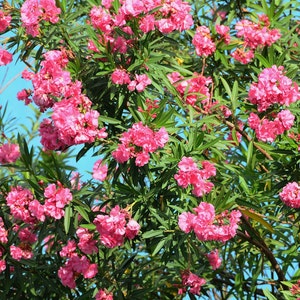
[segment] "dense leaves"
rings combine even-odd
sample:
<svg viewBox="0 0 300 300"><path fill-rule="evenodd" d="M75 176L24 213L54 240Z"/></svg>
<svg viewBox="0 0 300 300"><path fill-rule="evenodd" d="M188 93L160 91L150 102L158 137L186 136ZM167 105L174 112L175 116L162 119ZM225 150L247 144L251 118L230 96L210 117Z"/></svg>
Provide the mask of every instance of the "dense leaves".
<svg viewBox="0 0 300 300"><path fill-rule="evenodd" d="M0 13L0 31L3 36L0 57L1 68L10 62L12 56L28 65L21 76L32 83L32 88L18 91L19 105L29 104L36 109L36 118L24 137L12 126L4 104L0 111L1 142L0 149L1 176L0 180L0 292L7 299L163 299L182 299L186 294L192 299L295 299L300 296L300 274L298 269L300 188L299 77L299 1L183 1L179 0L153 1L77 1L27 0L3 2ZM69 161L74 145L82 145L75 158L88 162L91 156L98 158L87 179Z"/></svg>

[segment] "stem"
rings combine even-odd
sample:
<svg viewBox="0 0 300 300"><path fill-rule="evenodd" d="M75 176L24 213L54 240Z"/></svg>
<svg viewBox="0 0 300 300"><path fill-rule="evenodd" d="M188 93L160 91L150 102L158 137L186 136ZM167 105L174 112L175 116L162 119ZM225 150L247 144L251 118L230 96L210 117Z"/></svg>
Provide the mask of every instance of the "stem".
<svg viewBox="0 0 300 300"><path fill-rule="evenodd" d="M238 230L237 233L238 236L259 248L264 255L265 253L265 255L270 262L277 275L279 283L283 281L285 281L285 275L282 270L271 250L268 247L257 231L253 228L249 221L244 217L242 215L242 220L245 224L246 226L251 228L251 230L255 232L255 240L253 237L249 236L242 232ZM283 289L286 290L290 290L287 286L282 284Z"/></svg>

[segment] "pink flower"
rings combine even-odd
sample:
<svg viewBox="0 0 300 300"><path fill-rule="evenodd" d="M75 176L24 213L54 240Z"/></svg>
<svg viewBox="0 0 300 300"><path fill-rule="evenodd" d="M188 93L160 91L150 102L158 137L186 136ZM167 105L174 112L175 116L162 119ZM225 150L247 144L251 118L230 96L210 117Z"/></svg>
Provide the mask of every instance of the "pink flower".
<svg viewBox="0 0 300 300"><path fill-rule="evenodd" d="M188 212L184 212L179 215L179 219L178 223L181 230L188 233L193 230L197 238L201 241L216 241L225 242L232 238L236 235L237 225L242 214L238 211L233 210L230 214L226 211L216 216L215 213L215 209L213 205L205 202L201 202L197 208L194 208L195 214Z"/></svg>
<svg viewBox="0 0 300 300"><path fill-rule="evenodd" d="M103 165L102 162L102 160L101 159L96 161L93 167L93 175L92 175L94 179L98 180L103 181L106 179L107 175L108 168L107 165Z"/></svg>
<svg viewBox="0 0 300 300"><path fill-rule="evenodd" d="M211 251L208 255L207 253L207 257L211 266L212 266L213 270L215 270L219 268L222 262L222 260L219 256L218 249L217 249L213 251Z"/></svg>
<svg viewBox="0 0 300 300"><path fill-rule="evenodd" d="M275 104L285 105L287 106L296 101L300 98L300 95L297 84L292 82L292 80L287 77L283 75L283 66L278 67L274 65L272 68L267 68L262 71L259 75L257 83L252 83L248 94L249 100L252 103L257 105L259 113L265 111L271 106Z"/></svg>
<svg viewBox="0 0 300 300"><path fill-rule="evenodd" d="M4 32L10 24L11 20L12 19L10 15L4 14L6 13L1 10L0 11L0 33Z"/></svg>
<svg viewBox="0 0 300 300"><path fill-rule="evenodd" d="M4 164L13 163L21 156L19 146L18 144L14 144L8 143L0 146L0 164Z"/></svg>
<svg viewBox="0 0 300 300"><path fill-rule="evenodd" d="M11 245L10 248L10 253L13 259L19 261L22 259L30 259L33 257L33 253L31 247L28 243L23 243L19 245L21 246L17 246Z"/></svg>
<svg viewBox="0 0 300 300"><path fill-rule="evenodd" d="M195 295L200 295L201 288L206 282L207 281L203 278L198 277L196 274L192 273L188 270L184 270L186 271L181 272L182 284L184 286L184 290L189 289L189 292Z"/></svg>
<svg viewBox="0 0 300 300"><path fill-rule="evenodd" d="M230 42L230 37L229 33L230 29L228 26L222 25L218 25L214 26L216 27L216 32L220 35L223 40L224 40L225 44L229 44Z"/></svg>
<svg viewBox="0 0 300 300"><path fill-rule="evenodd" d="M13 58L12 54L8 52L8 51L4 49L0 49L0 66L3 66L9 64L11 61L12 63Z"/></svg>
<svg viewBox="0 0 300 300"><path fill-rule="evenodd" d="M292 183L288 183L283 189L281 193L279 193L280 199L288 206L294 208L300 208L300 187L298 183L296 182L290 182Z"/></svg>
<svg viewBox="0 0 300 300"><path fill-rule="evenodd" d="M202 161L202 169L199 169L197 165L192 158L188 157L183 157L179 164L178 163L179 171L174 177L180 187L186 188L190 185L192 185L193 189L192 193L196 196L200 197L210 192L213 187L213 183L206 181L212 176L216 176L216 170L214 166L210 162L206 161Z"/></svg>
<svg viewBox="0 0 300 300"><path fill-rule="evenodd" d="M269 29L270 23L267 16L263 15L260 18L261 24L256 24L251 21L247 20L242 20L236 23L235 29L237 30L237 37L243 37L246 48L247 47L254 49L260 46L270 46L278 40L281 36L281 35L278 29Z"/></svg>
<svg viewBox="0 0 300 300"><path fill-rule="evenodd" d="M111 78L112 82L115 84L129 84L131 80L126 70L118 69L117 69L112 73Z"/></svg>
<svg viewBox="0 0 300 300"><path fill-rule="evenodd" d="M100 235L100 240L102 244L108 248L114 248L118 246L121 246L124 242L125 237L132 239L138 234L140 227L138 223L135 220L131 219L127 211L121 210L119 206L114 206L116 207L112 208L109 215L98 214L93 223L96 225L96 228Z"/></svg>
<svg viewBox="0 0 300 300"><path fill-rule="evenodd" d="M0 217L0 241L2 244L6 244L8 241L8 232L5 227L2 217ZM1 258L1 254L0 256Z"/></svg>
<svg viewBox="0 0 300 300"><path fill-rule="evenodd" d="M56 219L60 219L64 216L64 212L63 208L72 200L72 195L69 189L67 188L63 188L61 184L59 182L58 184L58 188L55 184L51 184L45 189L44 194L45 198L46 198L44 206L45 214L50 216Z"/></svg>
<svg viewBox="0 0 300 300"><path fill-rule="evenodd" d="M163 127L157 132L154 131L148 127L143 125L141 121L140 123L133 124L132 128L130 128L128 132L123 133L120 139L121 143L116 150L112 152L112 156L120 163L123 163L127 161L131 158L135 157L135 164L138 166L142 166L149 162L149 153L155 152L158 148L162 148L168 140L168 134Z"/></svg>
<svg viewBox="0 0 300 300"><path fill-rule="evenodd" d="M232 57L238 61L243 64L248 64L254 57L254 52L251 50L245 51L244 49L240 49L238 48L232 53L231 54Z"/></svg>
<svg viewBox="0 0 300 300"><path fill-rule="evenodd" d="M216 46L212 39L211 40L210 32L209 28L205 26L201 26L197 27L196 32L192 40L192 44L195 46L196 54L199 56L208 56L214 53L216 49Z"/></svg>
<svg viewBox="0 0 300 300"><path fill-rule="evenodd" d="M135 80L131 81L128 85L128 89L131 91L133 91L135 88L138 92L142 92L146 87L147 86L151 84L151 81L147 75L145 74L140 75L136 74L135 76Z"/></svg>
<svg viewBox="0 0 300 300"><path fill-rule="evenodd" d="M107 292L103 290L99 290L95 297L96 300L113 300L113 296L112 294Z"/></svg>
<svg viewBox="0 0 300 300"><path fill-rule="evenodd" d="M79 227L76 231L76 235L79 237L79 241L78 246L81 251L86 254L91 254L96 253L98 252L97 241L93 239L93 234L87 229Z"/></svg>
<svg viewBox="0 0 300 300"><path fill-rule="evenodd" d="M147 15L140 19L139 24L139 28L145 33L149 32L155 29L155 17L151 14L149 15Z"/></svg>

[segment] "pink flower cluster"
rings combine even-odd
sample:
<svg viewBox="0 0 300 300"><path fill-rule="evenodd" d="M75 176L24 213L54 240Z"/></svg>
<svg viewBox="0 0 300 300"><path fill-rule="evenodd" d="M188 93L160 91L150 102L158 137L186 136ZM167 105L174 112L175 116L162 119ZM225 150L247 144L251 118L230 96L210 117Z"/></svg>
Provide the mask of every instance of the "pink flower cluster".
<svg viewBox="0 0 300 300"><path fill-rule="evenodd" d="M214 270L218 269L221 266L222 260L219 256L219 254L218 249L216 249L212 251L208 254L207 253L207 257L212 268Z"/></svg>
<svg viewBox="0 0 300 300"><path fill-rule="evenodd" d="M258 112L264 112L272 106L275 105L283 105L288 106L292 103L297 101L300 97L299 89L297 84L292 82L292 80L283 75L283 67L272 66L272 68L266 68L259 75L257 83L252 83L248 94L250 102L257 105ZM269 119L263 118L261 121L257 114L251 113L248 122L250 127L255 130L258 139L264 141L274 141L277 135L282 134L293 126L294 121L294 117L289 110L282 110L277 115L273 113L271 117L275 120L271 121Z"/></svg>
<svg viewBox="0 0 300 300"><path fill-rule="evenodd" d="M93 172L92 177L97 180L104 181L106 179L107 175L108 169L107 165L102 164L102 160L100 159L95 162L93 168Z"/></svg>
<svg viewBox="0 0 300 300"><path fill-rule="evenodd" d="M12 54L6 50L4 49L0 49L0 66L4 66L12 62L13 58Z"/></svg>
<svg viewBox="0 0 300 300"><path fill-rule="evenodd" d="M193 77L185 80L183 76L181 76L178 72L174 72L170 74L169 73L168 78L172 84L176 87L176 89L182 97L184 97L186 103L190 105L195 106L200 100L203 105L209 105L210 95L208 86L212 83L211 77L205 77L201 74L195 73Z"/></svg>
<svg viewBox="0 0 300 300"><path fill-rule="evenodd" d="M7 15L4 11L0 10L0 33L4 32L10 25L11 19L12 19L10 15Z"/></svg>
<svg viewBox="0 0 300 300"><path fill-rule="evenodd" d="M51 22L53 24L57 23L59 20L58 14L59 15L61 11L56 5L55 0L27 0L22 4L21 11L21 16L22 26L26 28L26 33L34 37L39 34L39 26L41 21Z"/></svg>
<svg viewBox="0 0 300 300"><path fill-rule="evenodd" d="M110 293L109 293L104 290L99 290L95 297L96 300L113 300L113 295Z"/></svg>
<svg viewBox="0 0 300 300"><path fill-rule="evenodd" d="M196 32L192 40L192 44L195 46L196 54L199 56L208 56L214 53L216 49L216 46L214 42L211 37L209 28L205 26L200 26L196 28Z"/></svg>
<svg viewBox="0 0 300 300"><path fill-rule="evenodd" d="M188 270L185 270L181 272L181 276L183 288L179 289L178 294L182 295L180 294L186 293L187 290L191 293L195 295L200 295L201 288L205 283L206 285L206 280L203 278L198 277L197 275L193 273Z"/></svg>
<svg viewBox="0 0 300 300"><path fill-rule="evenodd" d="M64 207L72 201L72 195L69 189L63 187L58 181L58 186L54 185L56 184L51 184L45 189L44 193L45 199L44 208L45 214L52 217L56 219L61 219L64 215Z"/></svg>
<svg viewBox="0 0 300 300"><path fill-rule="evenodd" d="M186 188L191 184L193 188L192 192L195 196L200 197L210 192L214 185L214 184L206 180L209 178L216 175L216 169L213 164L207 161L201 161L202 169L199 169L198 166L191 157L183 157L178 165L179 169L178 173L174 177L180 187Z"/></svg>
<svg viewBox="0 0 300 300"><path fill-rule="evenodd" d="M64 208L72 199L72 195L69 189L64 187L58 182L58 188L55 184L51 184L44 190L45 202L43 206L38 200L34 199L34 197L30 190L19 187L21 186L13 187L6 197L7 204L9 207L12 215L16 220L20 220L28 224L34 224L40 221L45 221L45 216L49 216L58 219L62 218L64 215Z"/></svg>
<svg viewBox="0 0 300 300"><path fill-rule="evenodd" d="M146 87L147 86L151 84L151 81L149 77L145 74L135 74L135 79L131 80L129 75L126 70L120 69L117 68L111 75L111 79L114 84L127 84L128 90L132 91L137 90L138 92L142 92Z"/></svg>
<svg viewBox="0 0 300 300"><path fill-rule="evenodd" d="M20 152L19 145L17 144L7 143L0 146L0 164L6 164L15 162L20 156L21 155Z"/></svg>
<svg viewBox="0 0 300 300"><path fill-rule="evenodd" d="M278 113L273 121L268 119L260 119L258 115L254 113L250 113L248 120L249 127L255 130L256 136L260 141L269 142L273 142L277 136L283 134L287 130L288 130L293 126L295 117L289 110L283 110Z"/></svg>
<svg viewBox="0 0 300 300"><path fill-rule="evenodd" d="M229 31L230 33L230 28L228 26L222 25L216 25L215 28L216 28L216 32L220 35L221 39L224 40L225 44L230 44L231 37L230 36Z"/></svg>
<svg viewBox="0 0 300 300"><path fill-rule="evenodd" d="M242 20L236 23L235 28L237 32L237 37L241 37L244 39L243 44L243 48L238 48L230 55L235 59L243 64L246 64L250 62L254 56L254 50L260 47L270 46L278 40L281 36L279 29L270 29L270 23L268 17L265 15L260 15L259 18L259 23L255 23L251 21L247 20Z"/></svg>
<svg viewBox="0 0 300 300"><path fill-rule="evenodd" d="M284 75L284 69L282 66L278 67L274 65L270 68L266 68L259 74L257 83L252 83L249 91L248 96L250 102L257 105L258 111L261 112L265 111L271 106L275 104L285 105L288 106L292 103L297 101L300 97L299 89L297 84L292 82L292 80Z"/></svg>
<svg viewBox="0 0 300 300"><path fill-rule="evenodd" d="M259 24L253 22L248 20L242 20L236 23L235 28L237 32L237 37L242 37L244 40L244 45L250 49L254 49L265 46L270 46L278 40L281 36L279 29L270 29L270 23L268 17L265 15L260 15L259 18Z"/></svg>
<svg viewBox="0 0 300 300"><path fill-rule="evenodd" d="M283 189L281 193L279 193L280 199L288 206L294 208L300 208L300 185L296 182L290 182L292 183L288 183Z"/></svg>
<svg viewBox="0 0 300 300"><path fill-rule="evenodd" d="M112 248L120 246L124 243L125 237L131 240L138 234L140 229L140 225L133 219L132 219L130 215L127 211L122 209L118 205L111 209L109 214L102 213L97 215L93 222L96 226L96 228L100 235L100 240L103 245L108 248Z"/></svg>
<svg viewBox="0 0 300 300"><path fill-rule="evenodd" d="M205 202L201 202L197 208L193 208L196 213L185 212L179 215L179 219L178 224L180 229L186 233L188 233L193 230L197 238L201 241L214 241L225 242L232 238L236 235L236 231L238 227L238 223L240 220L241 215L240 211L236 210L230 211L232 212L225 211L218 215L215 214L215 209L213 205Z"/></svg>
<svg viewBox="0 0 300 300"><path fill-rule="evenodd" d="M143 166L149 162L150 157L149 153L155 152L158 148L162 148L167 142L169 137L167 132L164 127L161 128L156 132L151 129L147 126L142 124L142 122L134 124L127 132L123 133L120 139L121 143L116 150L112 152L112 155L115 160L120 163L123 163L127 161L131 158L135 158L135 164L140 167Z"/></svg>
<svg viewBox="0 0 300 300"><path fill-rule="evenodd" d="M60 252L60 256L66 258L67 260L65 264L59 268L58 273L59 278L60 278L63 285L68 287L71 289L76 289L76 279L82 274L85 279L89 279L95 277L98 271L97 264L91 263L87 256L78 254L76 251L76 245L74 241L69 241L67 245L63 247L63 248Z"/></svg>

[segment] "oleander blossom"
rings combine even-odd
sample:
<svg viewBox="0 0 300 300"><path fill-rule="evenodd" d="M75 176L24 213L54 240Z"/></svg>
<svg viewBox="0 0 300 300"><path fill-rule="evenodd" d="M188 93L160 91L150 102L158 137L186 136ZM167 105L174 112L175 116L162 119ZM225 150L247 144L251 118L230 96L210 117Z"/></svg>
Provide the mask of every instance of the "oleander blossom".
<svg viewBox="0 0 300 300"><path fill-rule="evenodd" d="M196 197L201 197L205 194L208 194L213 188L214 184L208 181L209 178L216 175L216 169L213 164L207 161L202 161L201 163L202 167L201 170L191 157L183 157L178 165L179 169L178 173L174 177L180 187L187 188L190 184L193 188L192 192Z"/></svg>
<svg viewBox="0 0 300 300"><path fill-rule="evenodd" d="M257 83L252 83L248 94L248 98L250 102L257 105L258 112L262 112L267 110L271 105L278 104L288 106L292 103L297 101L300 97L298 86L297 84L292 82L292 80L284 75L284 70L283 66L276 67L275 65L269 68L264 69L259 75Z"/></svg>
<svg viewBox="0 0 300 300"><path fill-rule="evenodd" d="M179 215L178 224L180 229L186 233L193 231L198 239L201 241L214 241L225 242L234 237L236 234L241 215L240 211L236 210L230 211L232 212L225 211L218 215L215 214L215 209L213 205L205 202L201 202L198 207L194 208L195 213L188 212L184 212Z"/></svg>
<svg viewBox="0 0 300 300"><path fill-rule="evenodd" d="M235 28L237 32L237 37L242 37L244 40L244 46L251 48L249 49L254 49L265 46L270 46L278 40L281 36L279 29L270 29L270 23L268 17L265 15L260 15L259 18L259 23L255 23L249 20L244 19L236 23Z"/></svg>
<svg viewBox="0 0 300 300"><path fill-rule="evenodd" d="M95 300L113 300L113 296L112 293L108 293L108 292L102 289L98 291L95 297Z"/></svg>
<svg viewBox="0 0 300 300"><path fill-rule="evenodd" d="M130 215L125 209L121 209L118 205L111 209L110 213L105 215L105 208L101 210L103 213L97 215L93 222L96 226L96 228L100 236L100 241L105 247L110 248L114 248L123 245L126 237L130 240L136 237L140 230L140 226Z"/></svg>
<svg viewBox="0 0 300 300"><path fill-rule="evenodd" d="M206 57L212 54L216 51L216 46L211 37L209 28L205 26L200 26L196 28L196 32L192 40L192 43L195 47L196 54L199 56L204 56Z"/></svg>
<svg viewBox="0 0 300 300"><path fill-rule="evenodd" d="M56 184L51 184L46 187L44 193L45 199L44 208L45 214L52 217L56 219L61 219L64 215L64 207L68 204L69 204L72 199L72 195L69 189L68 188L64 188L61 183L58 182L56 186Z"/></svg>
<svg viewBox="0 0 300 300"><path fill-rule="evenodd" d="M6 202L10 210L11 215L17 220L21 220L28 224L36 224L39 220L44 221L44 211L42 206L39 201L35 199L31 191L20 186L16 187L12 187L10 192L6 195Z"/></svg>
<svg viewBox="0 0 300 300"><path fill-rule="evenodd" d="M4 66L12 62L13 58L12 54L6 50L4 49L0 49L0 66Z"/></svg>
<svg viewBox="0 0 300 300"><path fill-rule="evenodd" d="M10 15L7 15L4 11L0 10L0 33L4 32L10 25L11 19L12 19Z"/></svg>
<svg viewBox="0 0 300 300"><path fill-rule="evenodd" d="M26 29L26 33L34 37L38 35L39 33L40 22L45 21L49 22L53 24L57 23L59 20L58 14L59 15L61 11L56 5L55 0L27 0L22 4L21 11L21 16L22 26Z"/></svg>
<svg viewBox="0 0 300 300"><path fill-rule="evenodd" d="M181 276L183 288L179 289L178 294L182 294L187 292L188 291L193 294L196 295L200 295L201 288L205 283L206 285L206 280L203 278L201 278L197 275L193 273L188 270L185 270L181 272Z"/></svg>
<svg viewBox="0 0 300 300"><path fill-rule="evenodd" d="M19 146L18 144L7 143L0 146L0 164L4 164L13 163L21 156Z"/></svg>
<svg viewBox="0 0 300 300"><path fill-rule="evenodd" d="M210 77L206 77L198 73L194 73L192 78L186 79L177 72L174 72L168 75L169 81L174 85L176 89L188 105L196 106L200 102L204 107L204 108L210 104L210 95L209 86L212 82L212 79Z"/></svg>
<svg viewBox="0 0 300 300"><path fill-rule="evenodd" d="M264 142L273 142L277 136L282 134L293 126L295 117L289 110L281 110L277 115L275 114L274 120L270 120L267 118L260 119L258 115L254 113L250 113L248 120L249 125L255 132L257 139Z"/></svg>
<svg viewBox="0 0 300 300"><path fill-rule="evenodd" d="M300 208L300 187L298 183L296 182L290 182L292 183L288 183L279 194L281 200L288 206L294 208Z"/></svg>
<svg viewBox="0 0 300 300"><path fill-rule="evenodd" d="M221 266L222 260L219 256L219 254L218 249L216 249L210 252L210 253L206 255L208 259L209 263L213 270L215 270L219 268Z"/></svg>
<svg viewBox="0 0 300 300"><path fill-rule="evenodd" d="M118 146L116 150L112 152L113 158L119 163L123 163L127 161L132 158L135 158L135 164L140 167L143 166L149 162L150 157L149 153L153 153L159 148L163 148L167 142L169 138L168 134L164 127L161 128L156 132L147 126L142 124L142 122L134 124L127 132L123 133L120 139L121 143Z"/></svg>
<svg viewBox="0 0 300 300"><path fill-rule="evenodd" d="M108 166L103 164L101 159L95 162L93 168L93 172L92 177L97 180L104 181L106 179L108 170Z"/></svg>
<svg viewBox="0 0 300 300"><path fill-rule="evenodd" d="M97 264L93 264L86 256L81 256L76 253L73 253L69 258L64 265L59 268L58 272L58 276L60 279L63 285L68 287L71 289L75 289L76 287L76 280L81 274L85 279L89 279L95 277L98 272Z"/></svg>

